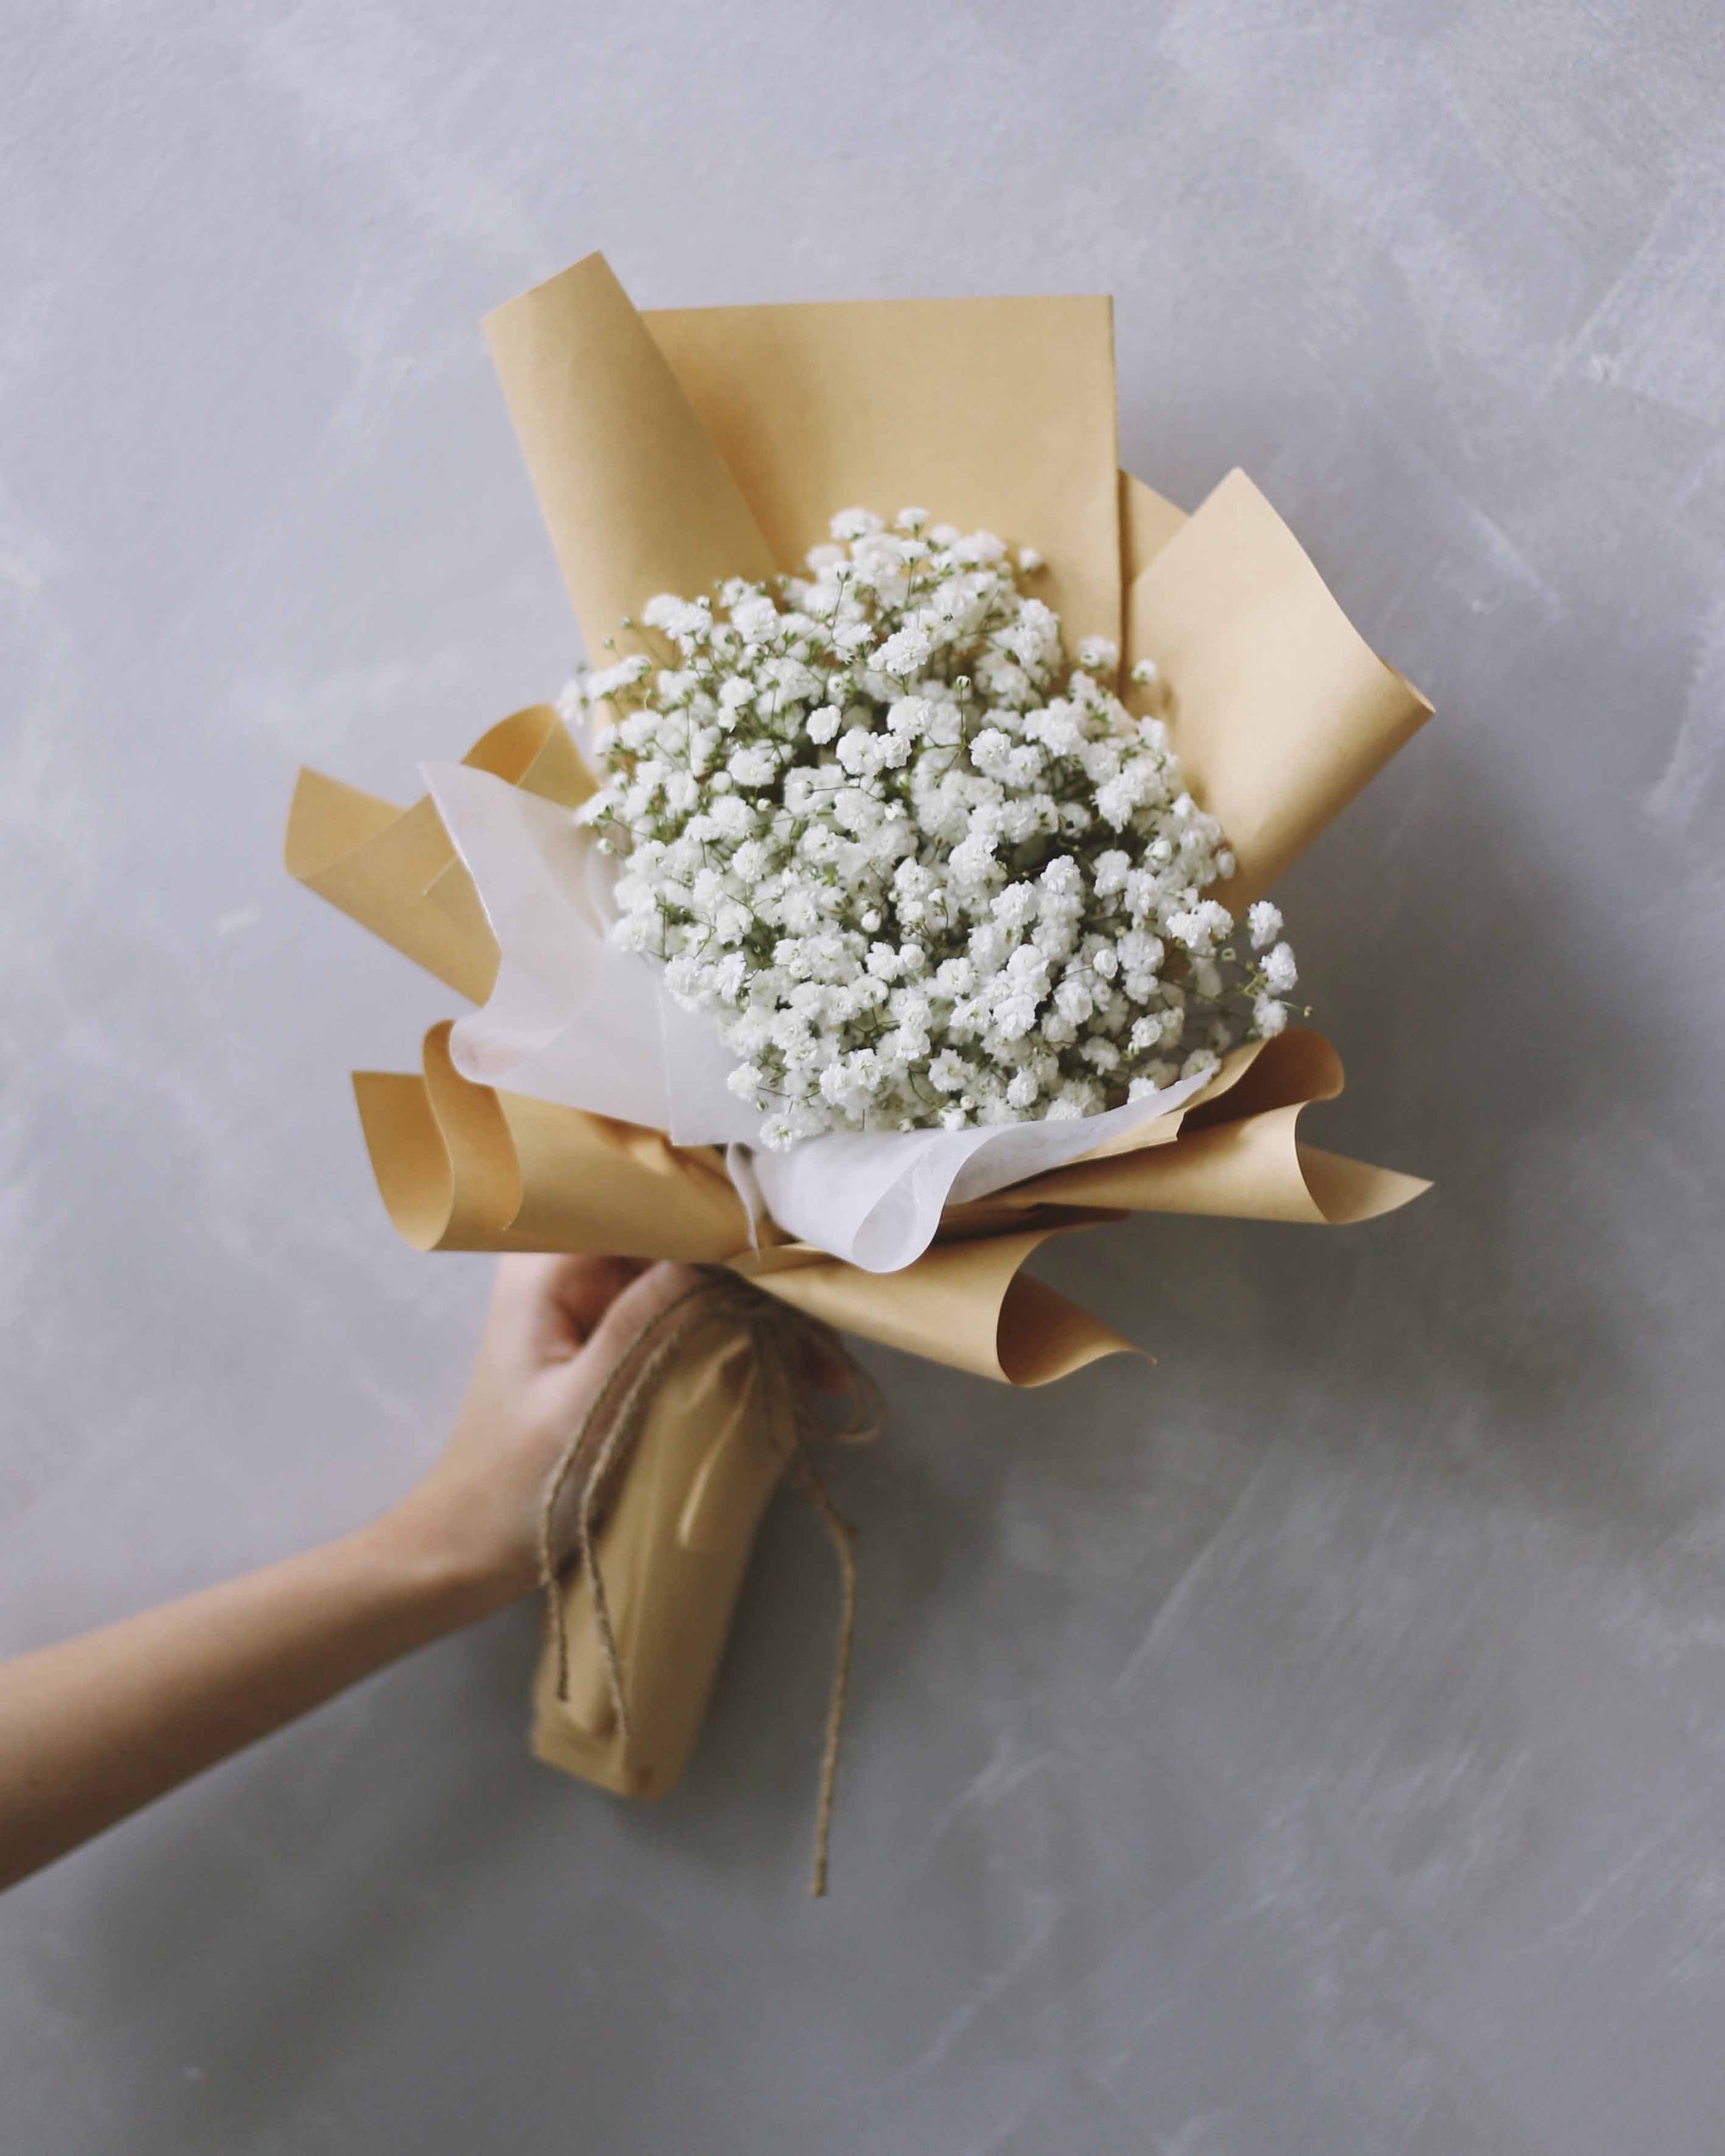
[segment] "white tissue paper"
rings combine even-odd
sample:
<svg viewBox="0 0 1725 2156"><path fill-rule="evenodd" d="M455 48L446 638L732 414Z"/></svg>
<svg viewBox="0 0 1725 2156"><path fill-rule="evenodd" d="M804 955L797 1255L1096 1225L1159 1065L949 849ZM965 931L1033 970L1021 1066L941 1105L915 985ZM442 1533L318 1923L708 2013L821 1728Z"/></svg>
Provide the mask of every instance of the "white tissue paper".
<svg viewBox="0 0 1725 2156"><path fill-rule="evenodd" d="M501 954L498 976L487 1004L455 1024L450 1048L456 1068L470 1081L666 1131L675 1144L723 1145L746 1204L751 1179L771 1216L787 1233L870 1272L893 1272L913 1262L932 1244L945 1205L974 1200L1071 1162L1182 1105L1204 1081L1195 1077L1094 1118L875 1135L831 1132L777 1152L759 1147L760 1112L730 1092L726 1081L735 1062L707 1015L681 1007L650 963L609 943L614 865L568 810L469 767L436 765L423 772L441 818L474 881Z"/></svg>

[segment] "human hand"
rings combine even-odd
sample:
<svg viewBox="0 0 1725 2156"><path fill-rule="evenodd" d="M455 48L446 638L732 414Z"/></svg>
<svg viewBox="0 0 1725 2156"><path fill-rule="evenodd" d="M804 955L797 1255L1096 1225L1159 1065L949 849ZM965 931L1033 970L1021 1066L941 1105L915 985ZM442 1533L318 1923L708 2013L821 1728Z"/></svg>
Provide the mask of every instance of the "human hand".
<svg viewBox="0 0 1725 2156"><path fill-rule="evenodd" d="M609 1257L506 1256L499 1261L491 1307L462 1407L439 1462L381 1525L428 1561L470 1582L480 1609L499 1606L532 1590L539 1580L539 1520L544 1488L574 1430L641 1332L656 1313L698 1282L688 1267Z"/></svg>

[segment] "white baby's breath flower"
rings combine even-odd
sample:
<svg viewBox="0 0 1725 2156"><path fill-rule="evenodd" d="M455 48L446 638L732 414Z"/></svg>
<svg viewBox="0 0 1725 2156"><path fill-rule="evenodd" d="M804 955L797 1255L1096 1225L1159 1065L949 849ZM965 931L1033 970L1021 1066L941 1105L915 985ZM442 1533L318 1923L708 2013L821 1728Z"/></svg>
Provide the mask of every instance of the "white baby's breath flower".
<svg viewBox="0 0 1725 2156"><path fill-rule="evenodd" d="M1284 941L1274 946L1264 956L1262 968L1267 986L1276 996L1284 995L1296 985L1298 975L1295 955L1290 946Z"/></svg>
<svg viewBox="0 0 1725 2156"><path fill-rule="evenodd" d="M778 611L770 597L763 592L757 596L743 600L731 609L730 622L747 644L757 645L773 635L778 625Z"/></svg>
<svg viewBox="0 0 1725 2156"><path fill-rule="evenodd" d="M605 700L637 685L652 669L652 662L646 655L638 654L630 655L610 667L588 673L583 684L583 695L589 703Z"/></svg>
<svg viewBox="0 0 1725 2156"><path fill-rule="evenodd" d="M913 623L896 630L879 646L876 657L879 671L900 680L906 680L918 673L932 656L933 647L928 630L919 624Z"/></svg>
<svg viewBox="0 0 1725 2156"><path fill-rule="evenodd" d="M729 775L738 785L751 787L763 787L771 781L777 770L777 759L771 749L766 746L751 744L740 749L732 755L728 766Z"/></svg>
<svg viewBox="0 0 1725 2156"><path fill-rule="evenodd" d="M711 604L705 600L688 601L670 594L659 594L649 601L643 611L643 619L648 626L657 629L680 642L693 642L703 639L712 627Z"/></svg>
<svg viewBox="0 0 1725 2156"><path fill-rule="evenodd" d="M781 1148L832 1129L892 1131L1084 1117L1210 1071L1237 1037L1281 1031L1298 973L1276 907L1259 900L1247 916L1256 970L1235 956L1233 918L1205 892L1235 868L1220 827L1187 793L1160 717L1130 715L1112 693L1120 654L1108 640L1085 638L1069 672L1054 612L1017 586L1042 559L988 532L965 534L913 507L888 524L865 508L841 511L799 574L768 586L729 579L708 599L657 594L641 612L656 655L631 654L572 683L561 707L586 726L606 782L575 815L623 864L615 888L618 943L659 965L675 999L707 1013L737 1059L731 1089L763 1112L760 1143ZM1140 661L1133 683L1164 693L1152 662Z"/></svg>
<svg viewBox="0 0 1725 2156"><path fill-rule="evenodd" d="M838 511L831 520L830 529L833 540L843 542L854 542L881 531L883 528L881 517L866 509L854 508Z"/></svg>

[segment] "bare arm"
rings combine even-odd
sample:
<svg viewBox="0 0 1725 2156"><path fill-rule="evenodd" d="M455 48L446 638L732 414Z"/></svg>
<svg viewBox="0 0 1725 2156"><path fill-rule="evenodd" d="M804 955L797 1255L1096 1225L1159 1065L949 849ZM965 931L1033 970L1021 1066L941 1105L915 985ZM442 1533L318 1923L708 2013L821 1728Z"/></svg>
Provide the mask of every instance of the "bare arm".
<svg viewBox="0 0 1725 2156"><path fill-rule="evenodd" d="M688 1284L682 1269L583 1258L505 1258L467 1399L444 1453L430 1475L384 1518L331 1544L0 1666L0 1889L14 1883L179 1783L326 1700L373 1670L530 1591L536 1583L540 1492L571 1428L647 1316Z"/></svg>

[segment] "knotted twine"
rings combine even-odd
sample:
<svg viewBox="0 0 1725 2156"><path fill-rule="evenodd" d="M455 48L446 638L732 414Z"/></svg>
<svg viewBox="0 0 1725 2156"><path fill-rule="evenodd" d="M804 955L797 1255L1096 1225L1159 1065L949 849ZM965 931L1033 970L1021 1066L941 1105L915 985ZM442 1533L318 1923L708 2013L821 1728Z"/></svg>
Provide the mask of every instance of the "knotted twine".
<svg viewBox="0 0 1725 2156"><path fill-rule="evenodd" d="M564 1489L598 1432L598 1446L580 1490L575 1522L576 1556L589 1581L594 1626L617 1721L626 1741L632 1733L618 1651L595 1540L600 1506L615 1473L625 1467L657 1387L693 1335L718 1322L737 1326L751 1339L756 1379L781 1410L772 1424L791 1434L789 1472L825 1530L838 1566L842 1596L820 1772L810 1893L818 1898L826 1893L830 1833L854 1639L856 1592L856 1531L835 1507L810 1457L809 1441L815 1437L862 1441L879 1433L884 1406L875 1382L850 1357L832 1328L752 1288L732 1275L714 1269L667 1305L645 1323L572 1429L544 1491L540 1513L540 1569L555 1655L557 1700L568 1699L569 1640L556 1546L555 1513ZM838 1381L831 1389L846 1412L836 1423L817 1413L810 1397L812 1372L831 1370Z"/></svg>

